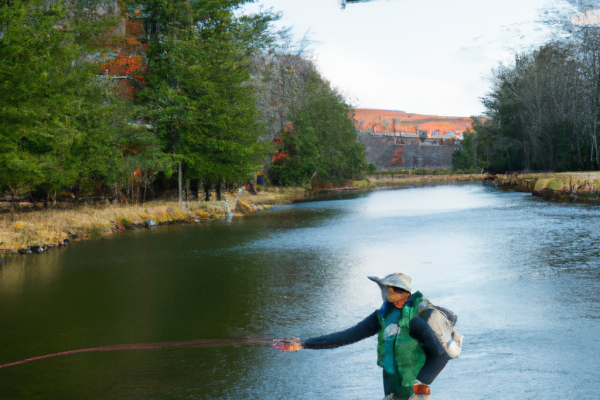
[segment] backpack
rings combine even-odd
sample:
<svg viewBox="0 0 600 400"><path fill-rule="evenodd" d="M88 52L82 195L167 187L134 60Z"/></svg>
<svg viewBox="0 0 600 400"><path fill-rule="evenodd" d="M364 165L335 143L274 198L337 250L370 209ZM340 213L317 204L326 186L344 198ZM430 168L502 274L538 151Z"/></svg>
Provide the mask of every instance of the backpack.
<svg viewBox="0 0 600 400"><path fill-rule="evenodd" d="M452 359L458 357L462 349L463 336L453 330L457 321L457 315L451 311L443 307L433 305L429 301L425 300L420 303L418 308L419 316L424 319L433 331L444 348L448 356Z"/></svg>

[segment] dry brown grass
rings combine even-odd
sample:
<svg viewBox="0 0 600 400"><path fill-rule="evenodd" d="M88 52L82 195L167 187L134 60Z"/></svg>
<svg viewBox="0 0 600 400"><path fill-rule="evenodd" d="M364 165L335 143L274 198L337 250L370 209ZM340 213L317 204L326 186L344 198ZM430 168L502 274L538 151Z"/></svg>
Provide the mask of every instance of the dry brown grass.
<svg viewBox="0 0 600 400"><path fill-rule="evenodd" d="M32 246L53 246L65 239L92 239L117 232L145 225L147 220L151 219L160 224L191 222L199 222L227 217L227 207L224 201L196 201L184 202L181 208L176 201L153 201L138 205L128 205L80 206L66 210L61 209L0 214L0 252L12 252ZM261 191L257 196L244 192L239 199L253 205L258 204L258 208L263 208L267 205L289 203L291 199L305 190L301 188L271 188ZM235 195L225 194L231 206L235 203ZM254 212L252 207L245 212Z"/></svg>
<svg viewBox="0 0 600 400"><path fill-rule="evenodd" d="M488 176L487 174L482 175L478 174L467 174L445 175L402 175L389 176L368 176L367 179L360 181L354 181L353 184L355 187L366 188L370 188L382 186L402 186L416 184L420 184L444 182L477 181L485 180Z"/></svg>
<svg viewBox="0 0 600 400"><path fill-rule="evenodd" d="M252 195L245 191L240 197L240 199L249 204L264 205L272 205L289 203L296 197L306 192L306 189L299 187L269 187L265 189L261 189L257 195Z"/></svg>
<svg viewBox="0 0 600 400"><path fill-rule="evenodd" d="M223 202L191 202L188 209L185 203L180 207L177 202L149 202L142 205L111 205L102 207L94 206L82 206L69 210L48 210L5 214L0 217L0 249L7 251L12 251L33 246L56 245L60 241L66 239L85 239L96 238L119 231L145 225L147 220L151 219L160 224L184 222L191 222L224 217L226 212Z"/></svg>

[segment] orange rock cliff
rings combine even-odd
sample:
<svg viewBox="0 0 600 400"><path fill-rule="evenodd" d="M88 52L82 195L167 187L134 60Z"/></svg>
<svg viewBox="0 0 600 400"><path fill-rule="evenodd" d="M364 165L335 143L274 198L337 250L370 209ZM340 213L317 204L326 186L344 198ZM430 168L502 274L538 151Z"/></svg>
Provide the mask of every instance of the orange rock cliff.
<svg viewBox="0 0 600 400"><path fill-rule="evenodd" d="M415 134L419 136L425 136L429 138L440 136L455 134L460 139L465 131L472 128L472 120L467 117L449 117L417 114L398 111L394 111L374 109L355 109L355 120L357 128L362 132L367 131L372 134L377 135L381 135L399 133Z"/></svg>

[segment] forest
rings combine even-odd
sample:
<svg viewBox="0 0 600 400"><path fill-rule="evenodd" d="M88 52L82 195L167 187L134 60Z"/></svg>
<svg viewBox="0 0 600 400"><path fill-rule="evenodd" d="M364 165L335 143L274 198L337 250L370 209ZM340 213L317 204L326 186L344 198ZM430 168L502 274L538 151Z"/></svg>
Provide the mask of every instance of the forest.
<svg viewBox="0 0 600 400"><path fill-rule="evenodd" d="M269 9L251 15L240 12L247 0L92 0L80 1L50 0L16 0L0 3L0 192L5 196L28 196L50 206L62 197L142 202L183 192L208 199L211 191L234 190L260 173L278 185L296 185L320 182L342 182L364 171L364 148L356 140L352 109L346 97L321 76L309 51L310 39L295 40L288 29L275 29L273 23L281 16Z"/></svg>
<svg viewBox="0 0 600 400"><path fill-rule="evenodd" d="M600 158L598 145L600 129L600 20L593 4L572 0L568 9L546 18L550 36L547 42L536 48L516 54L512 63L500 63L492 72L490 78L490 91L481 99L485 109L484 115L473 117L473 132L469 139L462 142L453 159L455 168L485 168L491 172L520 171L587 171L600 169Z"/></svg>

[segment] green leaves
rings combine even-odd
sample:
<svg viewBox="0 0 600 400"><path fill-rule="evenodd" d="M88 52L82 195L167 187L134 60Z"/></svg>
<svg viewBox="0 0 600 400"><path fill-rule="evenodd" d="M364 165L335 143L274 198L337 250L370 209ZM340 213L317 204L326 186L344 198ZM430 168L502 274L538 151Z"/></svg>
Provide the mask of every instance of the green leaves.
<svg viewBox="0 0 600 400"><path fill-rule="evenodd" d="M246 66L250 63L248 49L256 40L243 34L253 22L235 17L231 8L236 2L213 1L205 2L191 2L191 9L177 7L178 2L170 2L170 7L161 1L146 2L147 24L159 24L163 30L149 35L148 50L149 84L137 95L138 103L146 119L151 122L164 152L172 153L185 162L186 178L199 179L209 184L227 183L232 184L242 182L250 177L252 170L259 168L266 157L267 145L259 140L261 129L256 107L253 88L248 84L250 76ZM194 27L179 23L189 18L196 23Z"/></svg>
<svg viewBox="0 0 600 400"><path fill-rule="evenodd" d="M5 94L0 99L0 191L10 187L32 192L39 197L46 198L48 193L74 186L83 191L90 191L108 181L114 182L123 165L119 136L126 128L128 110L124 101L114 91L115 80L99 79L97 66L90 51L94 37L84 38L91 32L99 32L114 22L114 18L108 14L101 18L97 15L91 16L77 4L72 7L61 1L49 2L33 0L29 1L15 1L14 7L0 9L0 19L7 23L0 42L0 91ZM88 5L99 8L104 3L91 1Z"/></svg>
<svg viewBox="0 0 600 400"><path fill-rule="evenodd" d="M324 182L339 183L352 178L364 169L365 148L357 141L352 110L341 94L331 88L329 83L322 78L315 69L312 69L303 90L299 105L289 115L292 125L282 130L280 136L281 143L278 147L279 154L284 153L286 156L273 163L270 173L272 179L283 184L291 184L306 183L313 178L312 182Z"/></svg>
<svg viewBox="0 0 600 400"><path fill-rule="evenodd" d="M277 39L270 26L279 15L269 12L243 16L237 11L245 0L148 0L119 2L120 10L114 9L114 0L14 0L11 6L0 7L0 181L0 190L17 189L47 200L50 194L68 187L81 194L109 190L118 198L122 189L134 193L134 184L147 186L154 175L169 179L177 163L182 162L186 179L199 179L206 186L232 186L245 182L268 161L268 155L277 123L293 122L295 134L282 135L284 150L290 154L283 164L273 164L273 173L281 182L298 183L312 179L337 182L351 177L363 169L364 149L357 143L351 109L342 96L320 77L311 63L296 55L286 55L287 67L256 76L255 63L259 54L268 63ZM268 91L258 87L258 80L264 87L284 85L280 106L265 105L261 96ZM110 58L118 49L124 61L136 58L135 74L128 72L129 64L109 70ZM125 28L118 38L112 36L116 27ZM104 65L106 75L100 74L100 64ZM269 107L278 111L270 115Z"/></svg>
<svg viewBox="0 0 600 400"><path fill-rule="evenodd" d="M452 155L452 165L455 170L469 170L475 167L475 142L473 133L468 130L467 129L467 133L463 135L463 139L459 143L457 147L454 151Z"/></svg>

